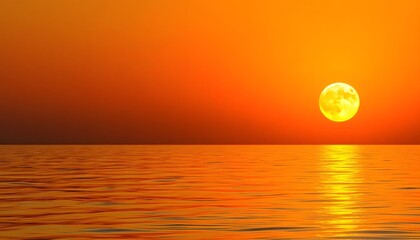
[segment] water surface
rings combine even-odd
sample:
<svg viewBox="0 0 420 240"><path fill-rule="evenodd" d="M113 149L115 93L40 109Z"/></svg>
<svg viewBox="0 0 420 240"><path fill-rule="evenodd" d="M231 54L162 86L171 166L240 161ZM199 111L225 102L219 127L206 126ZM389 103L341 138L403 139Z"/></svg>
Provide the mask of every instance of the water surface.
<svg viewBox="0 0 420 240"><path fill-rule="evenodd" d="M218 239L420 239L420 146L356 146L344 145L310 146L134 146L0 146L0 239Z"/></svg>

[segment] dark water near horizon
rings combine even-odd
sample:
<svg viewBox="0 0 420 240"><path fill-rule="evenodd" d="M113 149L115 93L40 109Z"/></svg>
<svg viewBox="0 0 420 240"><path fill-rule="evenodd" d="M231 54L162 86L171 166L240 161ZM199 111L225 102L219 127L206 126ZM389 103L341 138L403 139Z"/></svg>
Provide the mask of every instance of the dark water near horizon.
<svg viewBox="0 0 420 240"><path fill-rule="evenodd" d="M376 146L335 145L303 146L239 146L75 146L0 146L0 239L203 239L420 239L420 146Z"/></svg>

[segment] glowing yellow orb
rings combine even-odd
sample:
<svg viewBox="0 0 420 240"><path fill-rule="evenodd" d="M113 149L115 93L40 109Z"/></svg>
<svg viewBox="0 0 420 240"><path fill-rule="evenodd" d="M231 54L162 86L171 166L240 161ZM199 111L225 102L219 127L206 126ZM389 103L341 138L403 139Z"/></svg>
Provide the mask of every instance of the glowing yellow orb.
<svg viewBox="0 0 420 240"><path fill-rule="evenodd" d="M330 85L325 88L321 93L319 100L319 105L321 111L325 117L332 121L339 122L343 122L348 120L352 118L357 112L359 108L360 102L359 96L355 89L351 86L345 83L336 82Z"/></svg>

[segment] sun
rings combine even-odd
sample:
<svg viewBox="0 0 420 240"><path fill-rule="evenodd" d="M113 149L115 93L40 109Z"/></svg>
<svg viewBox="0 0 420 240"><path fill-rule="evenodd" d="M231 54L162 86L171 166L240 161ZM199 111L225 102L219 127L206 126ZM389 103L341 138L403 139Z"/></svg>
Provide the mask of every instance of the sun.
<svg viewBox="0 0 420 240"><path fill-rule="evenodd" d="M353 87L345 83L337 82L327 86L321 93L319 100L319 106L321 111L325 117L332 121L337 122L343 122L348 120L354 117L358 110L360 105L360 100L359 96L357 92Z"/></svg>

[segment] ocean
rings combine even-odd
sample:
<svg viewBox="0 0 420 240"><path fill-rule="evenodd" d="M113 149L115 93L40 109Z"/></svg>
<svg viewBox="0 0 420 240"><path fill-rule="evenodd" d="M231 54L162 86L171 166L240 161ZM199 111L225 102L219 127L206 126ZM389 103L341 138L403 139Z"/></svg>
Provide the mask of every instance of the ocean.
<svg viewBox="0 0 420 240"><path fill-rule="evenodd" d="M2 145L0 149L0 239L174 239L420 239L420 147L415 145L80 145Z"/></svg>

